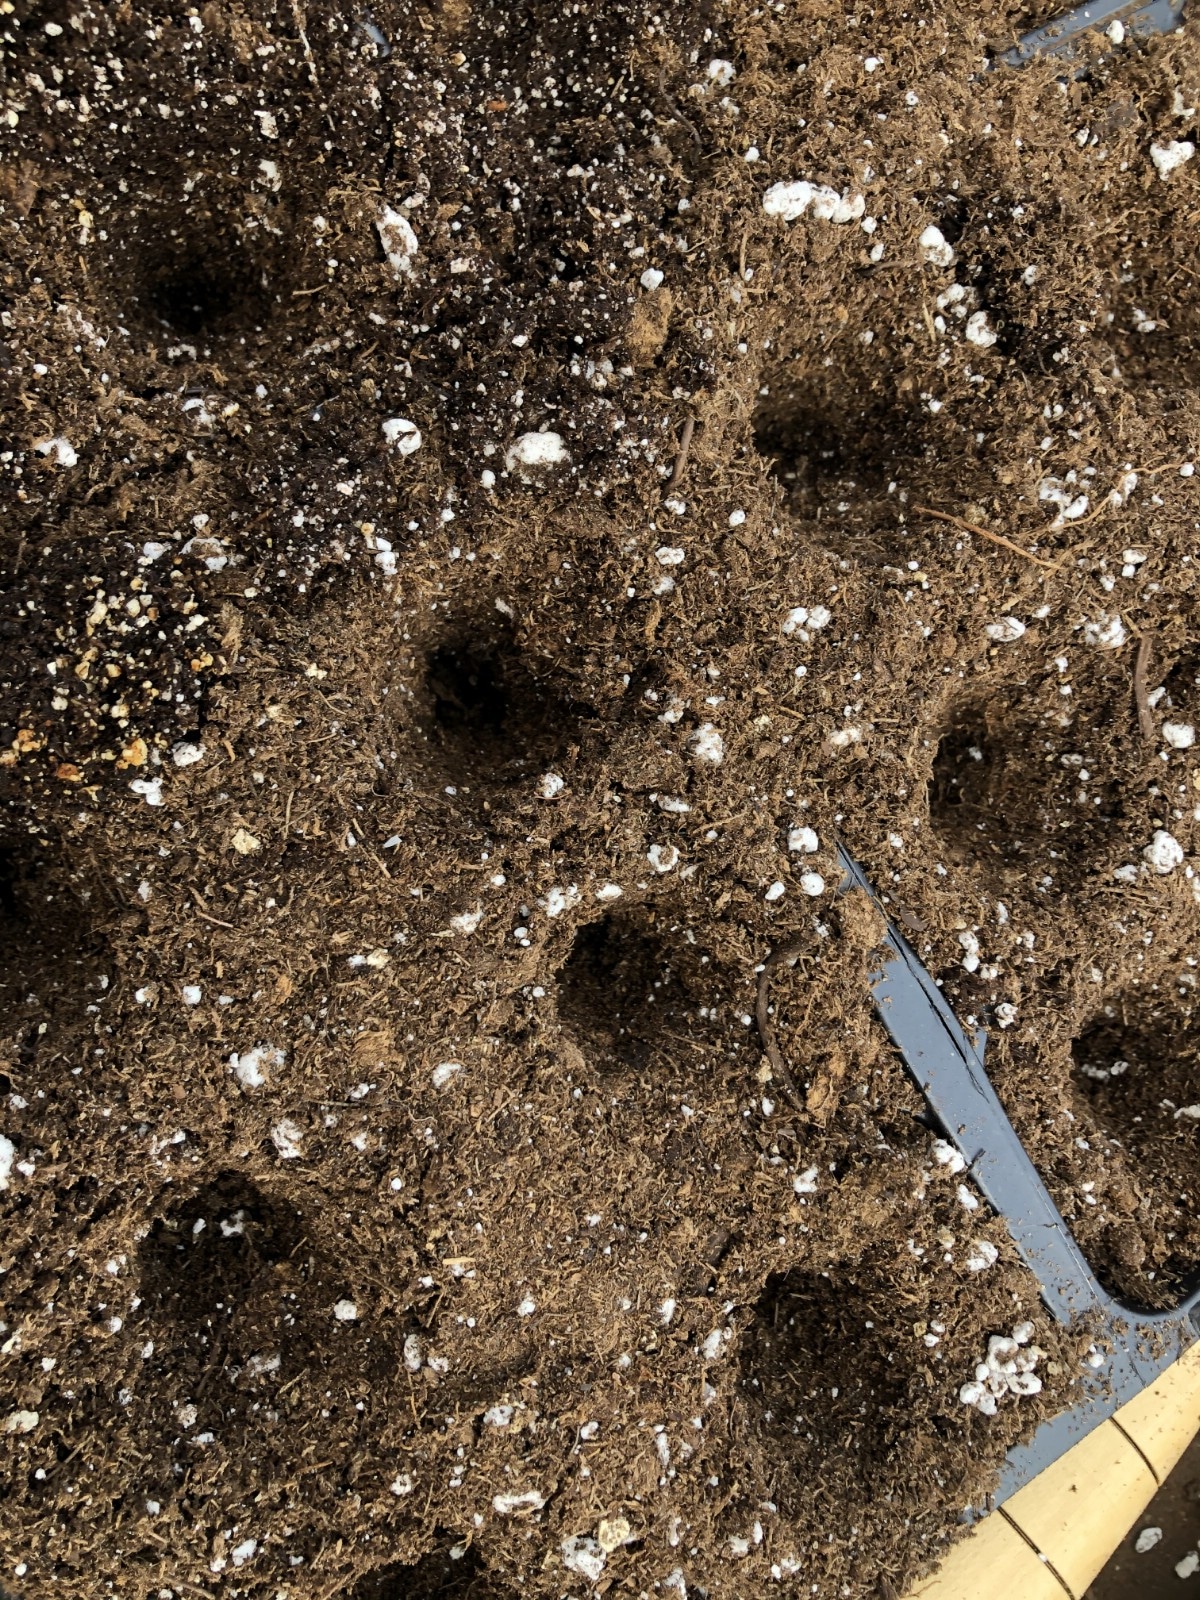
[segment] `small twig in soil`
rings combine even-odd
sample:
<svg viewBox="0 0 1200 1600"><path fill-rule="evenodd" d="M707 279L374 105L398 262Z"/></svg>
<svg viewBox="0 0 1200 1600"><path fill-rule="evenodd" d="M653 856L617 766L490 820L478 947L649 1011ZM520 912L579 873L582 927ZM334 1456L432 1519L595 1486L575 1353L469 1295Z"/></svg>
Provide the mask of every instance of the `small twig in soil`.
<svg viewBox="0 0 1200 1600"><path fill-rule="evenodd" d="M199 895L193 890L193 898L196 903L197 914L207 921L219 927L230 930L234 930L234 925L216 918L207 913L203 908Z"/></svg>
<svg viewBox="0 0 1200 1600"><path fill-rule="evenodd" d="M697 145L702 148L703 142L697 129L682 113L670 95L665 84L666 64L664 60L660 65L658 87L660 97L672 114L676 121L687 130Z"/></svg>
<svg viewBox="0 0 1200 1600"><path fill-rule="evenodd" d="M695 417L689 416L684 423L680 436L680 442L671 475L666 486L666 493L677 487L682 480L686 467L691 443L696 423Z"/></svg>
<svg viewBox="0 0 1200 1600"><path fill-rule="evenodd" d="M773 1024L769 1015L769 981L771 968L800 953L808 941L808 935L802 935L771 952L763 962L758 984L755 1015L759 1033L773 1073L784 1089L794 1107L803 1114L806 1108L793 1076L779 1049Z"/></svg>
<svg viewBox="0 0 1200 1600"><path fill-rule="evenodd" d="M1156 727L1147 692L1147 680L1152 648L1150 635L1144 632L1140 638L1136 654L1133 675L1133 689L1140 731L1145 741L1153 743L1156 737Z"/></svg>
<svg viewBox="0 0 1200 1600"><path fill-rule="evenodd" d="M319 79L312 49L307 36L304 12L300 0L292 0L292 13L300 41L302 45L312 84L315 89L319 90Z"/></svg>
<svg viewBox="0 0 1200 1600"><path fill-rule="evenodd" d="M1045 561L1003 536L958 516L933 509L929 507L914 504L912 508L914 512L948 523L1004 548L1045 569L1052 570L1053 563Z"/></svg>

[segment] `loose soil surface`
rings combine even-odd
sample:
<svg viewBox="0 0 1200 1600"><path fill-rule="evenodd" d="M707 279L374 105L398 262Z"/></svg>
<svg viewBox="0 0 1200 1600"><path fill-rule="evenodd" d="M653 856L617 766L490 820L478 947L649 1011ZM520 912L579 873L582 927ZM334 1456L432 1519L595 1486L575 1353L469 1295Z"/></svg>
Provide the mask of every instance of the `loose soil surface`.
<svg viewBox="0 0 1200 1600"><path fill-rule="evenodd" d="M1052 8L589 3L149 4L3 0L2 165L0 818L0 1556L19 1600L231 1596L276 1600L581 1594L894 1596L941 1554L1014 1440L1071 1399L1088 1335L1054 1328L998 1220L939 1155L921 1103L872 1014L863 979L878 920L837 892L839 839L861 862L967 1025L989 1028L988 1070L1100 1276L1133 1302L1170 1305L1199 1263L1196 1028L1200 663L1197 599L1200 160L1179 160L1200 119L1197 22L1168 40L1091 47L1082 75L987 69L988 56ZM983 1413L959 1399L993 1335L1032 1320L1043 1389ZM770 967L770 1027L797 1090L793 1104L754 1023L762 963L785 943L799 953Z"/></svg>

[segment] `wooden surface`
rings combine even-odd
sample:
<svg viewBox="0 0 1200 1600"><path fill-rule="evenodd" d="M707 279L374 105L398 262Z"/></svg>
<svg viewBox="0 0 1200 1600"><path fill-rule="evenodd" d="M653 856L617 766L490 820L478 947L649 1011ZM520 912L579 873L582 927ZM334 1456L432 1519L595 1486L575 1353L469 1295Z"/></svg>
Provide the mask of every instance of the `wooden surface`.
<svg viewBox="0 0 1200 1600"><path fill-rule="evenodd" d="M909 1592L913 1600L1079 1600L1200 1429L1200 1344L1195 1344L1154 1384L1024 1488L950 1550L937 1571Z"/></svg>

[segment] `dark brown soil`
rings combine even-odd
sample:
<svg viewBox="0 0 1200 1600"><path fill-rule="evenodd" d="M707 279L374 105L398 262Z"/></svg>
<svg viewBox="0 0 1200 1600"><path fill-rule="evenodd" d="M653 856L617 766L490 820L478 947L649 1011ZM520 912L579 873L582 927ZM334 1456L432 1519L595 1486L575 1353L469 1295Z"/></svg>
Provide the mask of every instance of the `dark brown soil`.
<svg viewBox="0 0 1200 1600"><path fill-rule="evenodd" d="M1132 1302L1169 1305L1200 1261L1197 1215L1197 759L1182 730L1200 720L1197 515L1200 160L1159 177L1150 147L1197 137L1196 32L1094 54L1081 77L985 70L986 52L1054 9L587 5L224 3L182 7L14 2L3 7L0 641L0 1134L13 1150L0 1208L0 1579L24 1599L392 1600L439 1595L893 1595L938 1557L1014 1440L1070 1398L1086 1336L1052 1326L999 1221L939 1159L920 1102L872 1015L863 980L875 919L836 892L838 839L860 859L967 1026L987 1025L993 1081L1099 1273ZM984 1416L958 1399L993 1334L1032 1319L1045 1389ZM864 201L849 222L768 215L764 193L801 178ZM753 1017L763 961L796 940L797 959L770 967L771 1022L799 1100L774 1076ZM536 432L561 438L540 466L512 452ZM934 225L957 256L938 266L917 242Z"/></svg>

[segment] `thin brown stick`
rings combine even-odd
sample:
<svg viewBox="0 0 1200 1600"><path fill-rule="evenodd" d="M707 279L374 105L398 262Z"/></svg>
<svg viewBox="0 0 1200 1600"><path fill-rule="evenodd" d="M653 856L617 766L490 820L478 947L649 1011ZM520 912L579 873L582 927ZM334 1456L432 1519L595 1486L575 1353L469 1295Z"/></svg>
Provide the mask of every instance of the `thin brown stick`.
<svg viewBox="0 0 1200 1600"><path fill-rule="evenodd" d="M203 919L216 926L230 930L234 930L234 925L216 918L205 911L201 899L193 889L192 893L196 906L197 914Z"/></svg>
<svg viewBox="0 0 1200 1600"><path fill-rule="evenodd" d="M670 478L666 486L667 493L676 488L682 480L686 467L691 443L696 423L695 416L689 416L684 423L680 436L680 442Z"/></svg>
<svg viewBox="0 0 1200 1600"><path fill-rule="evenodd" d="M771 952L764 960L759 977L755 1013L758 1030L774 1076L780 1083L792 1104L801 1113L805 1112L805 1104L792 1074L780 1051L769 1014L769 978L772 967L800 953L808 942L808 935L802 935Z"/></svg>
<svg viewBox="0 0 1200 1600"><path fill-rule="evenodd" d="M687 130L698 147L702 147L703 142L699 133L695 126L682 112L666 88L666 65L665 60L660 63L658 86L660 97L678 123Z"/></svg>
<svg viewBox="0 0 1200 1600"><path fill-rule="evenodd" d="M983 527L953 514L942 512L929 507L914 504L912 508L914 512L948 523L1006 549L1047 570L1053 570L1053 564L1039 558L1002 535L994 533Z"/></svg>
<svg viewBox="0 0 1200 1600"><path fill-rule="evenodd" d="M1147 692L1147 681L1152 647L1150 633L1143 633L1140 637L1136 654L1133 675L1133 689L1140 731L1144 740L1151 743L1156 739L1156 727Z"/></svg>

